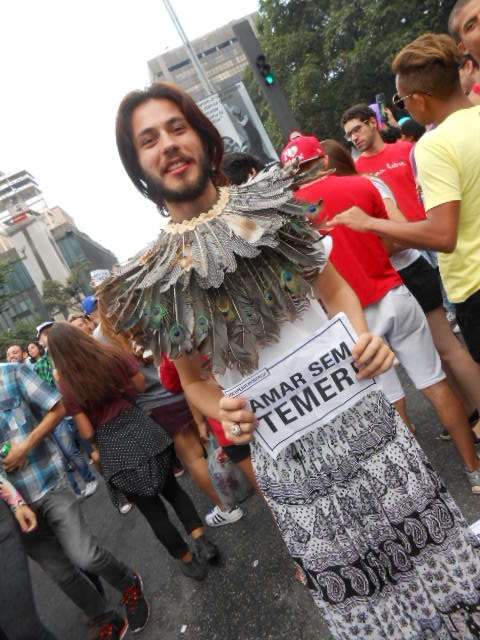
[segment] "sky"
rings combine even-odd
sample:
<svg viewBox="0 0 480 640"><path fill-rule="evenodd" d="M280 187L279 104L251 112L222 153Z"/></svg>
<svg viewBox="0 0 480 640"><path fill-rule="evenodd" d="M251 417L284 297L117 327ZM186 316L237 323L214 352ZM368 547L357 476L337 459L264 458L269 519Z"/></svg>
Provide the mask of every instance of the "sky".
<svg viewBox="0 0 480 640"><path fill-rule="evenodd" d="M181 41L161 0L84 0L78 3L59 0L17 0L2 3L2 35L0 39L1 80L2 92L0 102L0 171L7 173L25 169L33 175L44 195L49 207L59 206L73 217L79 229L115 253L119 260L125 260L155 238L161 223L156 207L136 191L120 163L115 145L114 124L116 111L123 96L133 89L142 88L150 82L146 62L165 51L181 45ZM258 0L170 0L189 40L257 10Z"/></svg>

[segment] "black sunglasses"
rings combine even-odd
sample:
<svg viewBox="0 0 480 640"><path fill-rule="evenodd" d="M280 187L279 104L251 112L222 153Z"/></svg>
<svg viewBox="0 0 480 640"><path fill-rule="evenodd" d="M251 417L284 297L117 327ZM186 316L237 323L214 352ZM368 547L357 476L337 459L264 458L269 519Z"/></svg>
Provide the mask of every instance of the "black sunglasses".
<svg viewBox="0 0 480 640"><path fill-rule="evenodd" d="M434 96L430 93L426 91L424 91L416 90L406 96L400 97L398 93L395 93L392 98L392 101L395 106L401 109L405 109L405 100L412 97L415 93L420 93L432 97Z"/></svg>

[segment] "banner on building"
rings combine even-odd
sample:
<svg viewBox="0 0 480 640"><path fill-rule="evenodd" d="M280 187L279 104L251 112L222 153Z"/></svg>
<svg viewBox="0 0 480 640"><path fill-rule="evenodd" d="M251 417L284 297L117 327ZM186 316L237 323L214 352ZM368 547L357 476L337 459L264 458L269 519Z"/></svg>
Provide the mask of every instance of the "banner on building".
<svg viewBox="0 0 480 640"><path fill-rule="evenodd" d="M198 105L219 131L222 136L226 153L235 152L247 152L253 154L266 164L274 160L278 160L278 156L263 125L251 99L244 85L240 82L217 93L213 94L198 102Z"/></svg>

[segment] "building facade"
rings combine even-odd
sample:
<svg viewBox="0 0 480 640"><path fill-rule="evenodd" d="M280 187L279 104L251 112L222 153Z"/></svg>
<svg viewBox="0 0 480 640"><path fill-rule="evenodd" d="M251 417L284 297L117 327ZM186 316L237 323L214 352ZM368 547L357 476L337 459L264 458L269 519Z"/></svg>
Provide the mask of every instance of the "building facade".
<svg viewBox="0 0 480 640"><path fill-rule="evenodd" d="M241 81L245 70L248 65L247 59L232 29L232 22L191 41L191 45L196 54L204 72L217 92L227 88ZM152 81L162 80L176 83L189 93L195 101L199 101L207 97L207 92L199 79L189 56L187 48L183 45L158 56L148 62L149 75ZM255 14L249 14L243 20L248 20L255 31Z"/></svg>
<svg viewBox="0 0 480 640"><path fill-rule="evenodd" d="M100 245L78 229L73 219L59 207L48 208L41 191L32 176L26 170L12 174L0 174L0 261L9 265L8 299L0 310L0 331L9 330L17 321L33 321L39 318L44 319L49 316L42 301L43 283L47 280L54 280L64 284L75 264L88 263L91 269L110 269L117 261L114 254ZM84 288L88 292L89 282L86 274Z"/></svg>

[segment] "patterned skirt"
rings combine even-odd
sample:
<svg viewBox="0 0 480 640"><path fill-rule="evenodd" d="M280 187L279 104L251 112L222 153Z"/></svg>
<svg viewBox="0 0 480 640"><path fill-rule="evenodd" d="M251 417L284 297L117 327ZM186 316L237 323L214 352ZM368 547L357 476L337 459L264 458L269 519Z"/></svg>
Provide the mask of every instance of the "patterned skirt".
<svg viewBox="0 0 480 640"><path fill-rule="evenodd" d="M451 496L443 485L415 440L381 392L374 392L328 424L302 438L282 451L275 461L256 442L252 447L252 459L259 484L274 514L283 538L294 560L304 572L313 597L336 640L435 640L480 638L480 552L478 543Z"/></svg>

